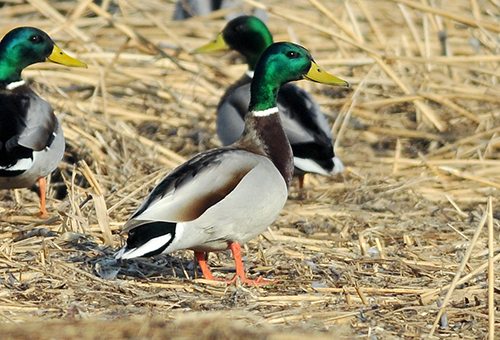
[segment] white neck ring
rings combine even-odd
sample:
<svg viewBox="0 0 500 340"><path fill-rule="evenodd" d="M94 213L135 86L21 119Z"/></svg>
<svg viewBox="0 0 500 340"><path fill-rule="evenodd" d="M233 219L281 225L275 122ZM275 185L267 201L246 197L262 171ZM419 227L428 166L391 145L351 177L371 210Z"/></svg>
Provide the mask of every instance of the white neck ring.
<svg viewBox="0 0 500 340"><path fill-rule="evenodd" d="M259 111L254 111L252 112L253 116L258 117L264 117L269 116L273 114L277 114L279 112L278 107L273 107L268 109Z"/></svg>
<svg viewBox="0 0 500 340"><path fill-rule="evenodd" d="M19 80L21 81L18 81L7 84L6 89L8 90L12 90L24 85L25 83L25 81L23 80Z"/></svg>

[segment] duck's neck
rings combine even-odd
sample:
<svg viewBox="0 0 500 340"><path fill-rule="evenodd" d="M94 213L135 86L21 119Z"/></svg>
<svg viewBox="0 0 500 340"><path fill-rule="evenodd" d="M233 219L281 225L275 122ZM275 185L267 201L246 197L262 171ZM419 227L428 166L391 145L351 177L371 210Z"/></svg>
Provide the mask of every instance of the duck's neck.
<svg viewBox="0 0 500 340"><path fill-rule="evenodd" d="M293 156L290 144L281 124L279 113L276 103L276 96L280 86L268 86L269 82L264 81L264 79L255 79L252 81L251 100L248 113L245 118L245 132L241 140L248 146L251 144L255 151L263 154L270 158L283 177L288 187L290 186L293 174Z"/></svg>

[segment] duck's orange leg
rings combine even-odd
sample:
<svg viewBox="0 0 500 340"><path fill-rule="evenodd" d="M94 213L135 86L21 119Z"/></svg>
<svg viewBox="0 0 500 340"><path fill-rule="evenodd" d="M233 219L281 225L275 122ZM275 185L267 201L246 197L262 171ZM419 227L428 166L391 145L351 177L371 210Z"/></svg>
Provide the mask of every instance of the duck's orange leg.
<svg viewBox="0 0 500 340"><path fill-rule="evenodd" d="M50 217L49 216L46 209L46 197L47 183L45 178L41 176L38 180L40 195L40 210L37 212L36 216L43 219L47 219Z"/></svg>
<svg viewBox="0 0 500 340"><path fill-rule="evenodd" d="M206 259L206 253L204 252L196 252L195 250L195 257L196 257L203 274L203 277L208 280L215 280L207 264Z"/></svg>
<svg viewBox="0 0 500 340"><path fill-rule="evenodd" d="M241 247L239 243L232 243L230 246L231 251L232 251L236 267L236 276L231 280L223 280L215 279L212 274L207 264L206 259L206 252L194 252L203 274L203 277L208 280L220 281L225 282L235 282L238 276L241 282L252 285L265 285L277 282L275 281L266 280L261 277L255 280L250 279L246 278L243 262L242 263Z"/></svg>

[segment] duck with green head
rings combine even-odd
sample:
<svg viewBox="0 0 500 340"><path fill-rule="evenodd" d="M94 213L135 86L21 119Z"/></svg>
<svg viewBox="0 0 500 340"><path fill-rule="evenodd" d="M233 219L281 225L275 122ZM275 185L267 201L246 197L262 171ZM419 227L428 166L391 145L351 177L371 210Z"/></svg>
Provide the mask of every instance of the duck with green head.
<svg viewBox="0 0 500 340"><path fill-rule="evenodd" d="M0 189L8 189L30 187L38 181L40 192L41 206L38 215L43 218L49 218L45 206L46 182L45 178L57 167L63 156L65 147L65 141L61 126L49 104L34 93L21 77L22 70L32 64L46 61L73 67L88 67L83 63L70 57L54 44L53 40L44 32L34 27L22 27L11 30L0 42L0 105L2 109L0 116Z"/></svg>
<svg viewBox="0 0 500 340"><path fill-rule="evenodd" d="M334 142L331 132L331 128L316 100L306 91L293 84L286 84L279 91L277 102L282 122L293 151L295 169L302 187L303 175L307 173L317 173L323 175L329 175L342 172L344 168L342 161L335 155L333 147ZM240 16L230 21L222 31L213 41L191 52L197 54L229 49L237 51L245 57L248 65L248 70L242 77L229 87L219 102L217 110L217 133L223 144L228 145L239 139L244 129L244 115L250 99L250 85L258 60L267 47L273 43L273 37L264 23L258 18L251 16Z"/></svg>
<svg viewBox="0 0 500 340"><path fill-rule="evenodd" d="M206 279L214 280L206 261L206 252L231 249L236 263L236 274L242 282L264 284L269 282L261 278L254 280L246 278L241 257L241 245L249 241L265 230L278 216L286 201L293 173L293 157L291 148L280 121L276 100L279 88L287 82L303 79L334 85L347 85L347 83L319 69L306 49L291 43L278 43L270 46L257 64L251 86L251 98L245 118L245 130L241 138L234 144L198 154L169 173L159 184L125 224L122 231L128 232L127 244L114 256L119 260L171 252L182 249L193 249Z"/></svg>

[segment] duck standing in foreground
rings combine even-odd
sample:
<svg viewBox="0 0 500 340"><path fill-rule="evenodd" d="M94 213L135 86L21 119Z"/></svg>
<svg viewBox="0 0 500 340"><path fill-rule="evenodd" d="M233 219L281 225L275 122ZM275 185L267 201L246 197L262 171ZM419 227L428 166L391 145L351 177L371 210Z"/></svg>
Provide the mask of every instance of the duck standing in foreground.
<svg viewBox="0 0 500 340"><path fill-rule="evenodd" d="M261 278L254 280L246 278L241 257L241 246L261 233L275 220L286 202L293 172L293 157L289 143L281 125L276 104L276 96L280 86L290 81L304 79L334 85L348 85L347 83L319 69L306 49L291 43L276 43L268 48L257 65L251 87L251 99L245 119L246 128L241 138L234 144L198 154L172 171L160 183L126 223L122 230L128 232L127 244L114 255L118 260L167 253L182 249L193 249L205 279L214 280L206 262L206 252L231 249L236 263L236 274L242 282L262 284L269 283Z"/></svg>
<svg viewBox="0 0 500 340"><path fill-rule="evenodd" d="M316 100L306 91L293 84L285 84L279 91L277 102L283 127L291 145L294 157L294 164L301 188L303 183L303 177L305 173L315 173L328 176L342 172L344 168L342 161L335 156L331 128ZM267 47L273 43L273 37L264 23L258 18L251 16L240 16L230 21L222 31L213 41L191 52L197 54L229 49L237 51L245 57L248 65L248 70L242 77L229 87L218 104L216 125L218 135L224 145L232 144L239 139L243 132L245 126L244 117L250 101L250 85L258 60Z"/></svg>
<svg viewBox="0 0 500 340"><path fill-rule="evenodd" d="M30 187L38 180L41 203L38 215L42 218L48 218L45 202L46 188L46 177L56 168L63 157L65 148L65 141L61 126L49 103L42 99L22 80L21 75L22 70L31 64L47 61L73 67L87 67L87 65L65 54L52 40L45 32L33 27L21 27L11 30L0 42L0 105L2 109L0 113L0 189L8 189Z"/></svg>

